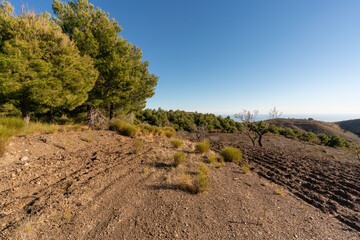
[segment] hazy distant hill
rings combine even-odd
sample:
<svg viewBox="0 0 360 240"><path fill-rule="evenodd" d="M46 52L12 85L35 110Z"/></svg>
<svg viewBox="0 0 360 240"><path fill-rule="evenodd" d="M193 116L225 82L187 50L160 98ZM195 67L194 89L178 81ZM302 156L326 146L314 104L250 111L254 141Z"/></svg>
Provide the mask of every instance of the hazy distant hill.
<svg viewBox="0 0 360 240"><path fill-rule="evenodd" d="M357 136L360 136L360 120L353 120L358 122L356 123L352 125L356 126L357 128L358 135L353 134L357 131L350 130L351 126L347 129L341 126L340 123L346 123L351 121L346 121L337 123L333 123L314 120L300 119L274 119L276 125L289 128L313 132L317 134L324 133L328 135L337 135L349 141L360 142L360 138ZM355 127L351 128L355 130Z"/></svg>
<svg viewBox="0 0 360 240"><path fill-rule="evenodd" d="M337 124L343 129L351 132L359 136L360 138L360 119L356 119L354 120L350 120L342 121L335 123Z"/></svg>

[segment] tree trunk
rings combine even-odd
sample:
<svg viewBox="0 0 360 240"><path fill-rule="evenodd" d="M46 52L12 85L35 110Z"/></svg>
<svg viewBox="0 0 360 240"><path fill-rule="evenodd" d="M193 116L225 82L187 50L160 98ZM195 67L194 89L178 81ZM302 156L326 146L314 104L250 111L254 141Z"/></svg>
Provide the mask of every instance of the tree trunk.
<svg viewBox="0 0 360 240"><path fill-rule="evenodd" d="M111 121L114 117L114 104L112 103L110 103L109 116L109 117Z"/></svg>
<svg viewBox="0 0 360 240"><path fill-rule="evenodd" d="M262 147L263 146L261 140L262 142L262 135L261 134L257 134L259 135L258 142L259 146Z"/></svg>
<svg viewBox="0 0 360 240"><path fill-rule="evenodd" d="M29 102L26 100L21 103L21 108L22 116L24 120L27 123L25 124L29 124L30 120L30 117Z"/></svg>
<svg viewBox="0 0 360 240"><path fill-rule="evenodd" d="M94 111L95 107L93 106L88 105L87 108L87 118L88 124L91 129L94 129L95 121Z"/></svg>
<svg viewBox="0 0 360 240"><path fill-rule="evenodd" d="M49 112L49 118L51 123L54 124L55 122L54 112L51 110Z"/></svg>

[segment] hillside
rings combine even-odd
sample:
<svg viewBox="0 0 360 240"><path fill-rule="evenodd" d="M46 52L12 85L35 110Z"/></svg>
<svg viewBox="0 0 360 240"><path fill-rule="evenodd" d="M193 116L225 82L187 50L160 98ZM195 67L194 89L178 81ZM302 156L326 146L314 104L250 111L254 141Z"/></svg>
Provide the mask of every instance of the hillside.
<svg viewBox="0 0 360 240"><path fill-rule="evenodd" d="M295 141L281 137L267 136L264 140L264 148L252 147L244 135L214 133L206 136L211 140L211 149L217 153L225 145L234 145L244 151L244 160L249 161L252 171L246 175L238 164L226 163L223 167L208 163L211 186L208 191L198 194L191 194L181 189L183 172L195 178L200 165L207 157L196 152L192 134L184 133L180 149L173 149L169 138L149 135L139 135L135 138L125 137L110 131L94 131L89 132L74 132L14 138L0 162L0 239L107 239L296 239L358 239L360 230L359 221L359 184L360 178L359 161L347 151ZM187 154L187 162L174 168L172 156L178 150Z"/></svg>
<svg viewBox="0 0 360 240"><path fill-rule="evenodd" d="M360 119L357 119L353 120L349 120L337 122L335 123L341 127L339 128L345 129L343 130L349 131L355 134L360 137Z"/></svg>
<svg viewBox="0 0 360 240"><path fill-rule="evenodd" d="M346 139L347 141L360 143L360 138L355 134L346 129L337 123L326 122L314 120L300 119L277 119L273 120L276 125L284 127L306 131L310 131L316 134L324 133L328 135L337 135L342 138ZM356 124L352 124L352 129L355 129ZM356 129L360 129L358 125Z"/></svg>

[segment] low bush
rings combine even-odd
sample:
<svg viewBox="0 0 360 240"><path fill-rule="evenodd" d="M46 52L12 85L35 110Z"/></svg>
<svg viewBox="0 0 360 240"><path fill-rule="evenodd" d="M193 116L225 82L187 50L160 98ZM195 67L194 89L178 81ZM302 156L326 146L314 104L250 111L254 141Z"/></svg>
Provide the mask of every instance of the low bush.
<svg viewBox="0 0 360 240"><path fill-rule="evenodd" d="M279 130L279 134L291 139L296 139L296 135L294 131L290 128L283 128Z"/></svg>
<svg viewBox="0 0 360 240"><path fill-rule="evenodd" d="M208 167L206 165L202 164L201 164L199 168L199 172L197 174L197 178L195 179L193 184L195 188L195 192L198 193L203 192L208 190L210 186L209 172L210 172Z"/></svg>
<svg viewBox="0 0 360 240"><path fill-rule="evenodd" d="M137 132L138 130L136 126L125 122L118 119L117 119L110 121L110 127L112 130L116 130L118 132L122 135L133 137Z"/></svg>
<svg viewBox="0 0 360 240"><path fill-rule="evenodd" d="M197 144L196 145L195 147L196 151L197 151L201 153L205 153L209 151L210 146L210 142L208 140L204 140L204 141Z"/></svg>
<svg viewBox="0 0 360 240"><path fill-rule="evenodd" d="M141 150L143 145L142 141L138 139L137 141L136 139L134 146L135 144L135 154L138 154Z"/></svg>
<svg viewBox="0 0 360 240"><path fill-rule="evenodd" d="M269 126L269 132L275 134L279 134L279 128L275 125L273 124Z"/></svg>
<svg viewBox="0 0 360 240"><path fill-rule="evenodd" d="M172 140L171 143L173 147L177 149L181 146L182 142L179 140Z"/></svg>
<svg viewBox="0 0 360 240"><path fill-rule="evenodd" d="M223 149L222 149L220 154L224 159L225 161L238 163L239 162L241 161L242 157L242 153L239 149L232 147L227 147Z"/></svg>
<svg viewBox="0 0 360 240"><path fill-rule="evenodd" d="M4 118L0 118L0 125L1 125L9 130L13 132L13 134L17 134L21 132L24 128L26 124L24 120L20 118L12 117L2 117Z"/></svg>
<svg viewBox="0 0 360 240"><path fill-rule="evenodd" d="M173 155L174 163L174 164L176 167L180 165L181 164L185 163L187 159L186 158L186 154L183 152L177 152Z"/></svg>

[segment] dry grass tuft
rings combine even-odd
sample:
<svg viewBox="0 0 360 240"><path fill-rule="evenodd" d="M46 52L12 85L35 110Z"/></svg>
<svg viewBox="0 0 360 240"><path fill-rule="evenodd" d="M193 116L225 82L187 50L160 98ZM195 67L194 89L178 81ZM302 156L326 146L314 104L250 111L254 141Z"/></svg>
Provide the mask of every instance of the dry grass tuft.
<svg viewBox="0 0 360 240"><path fill-rule="evenodd" d="M249 173L251 169L249 164L245 162L245 163L242 164L242 170L244 174L245 174Z"/></svg>
<svg viewBox="0 0 360 240"><path fill-rule="evenodd" d="M196 144L195 148L197 152L203 153L207 153L209 151L210 147L210 142L207 140L205 140L201 142L197 144Z"/></svg>
<svg viewBox="0 0 360 240"><path fill-rule="evenodd" d="M176 167L180 165L181 164L185 163L187 159L186 156L187 155L183 152L177 152L173 155L174 163L174 164Z"/></svg>
<svg viewBox="0 0 360 240"><path fill-rule="evenodd" d="M199 168L199 171L196 176L195 179L191 180L191 176L189 174L183 173L181 177L181 179L180 188L185 191L193 194L197 194L208 190L210 186L209 174L210 170L209 169L205 164L201 164Z"/></svg>
<svg viewBox="0 0 360 240"><path fill-rule="evenodd" d="M275 193L278 195L282 195L280 196L284 195L284 188L282 186L278 186L277 184L275 191Z"/></svg>
<svg viewBox="0 0 360 240"><path fill-rule="evenodd" d="M141 140L138 139L136 140L134 146L135 144L135 154L138 154L141 150L143 146L143 144Z"/></svg>
<svg viewBox="0 0 360 240"><path fill-rule="evenodd" d="M172 140L171 143L174 148L177 149L182 145L182 142L179 140Z"/></svg>

